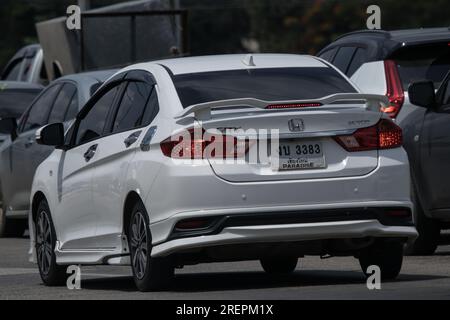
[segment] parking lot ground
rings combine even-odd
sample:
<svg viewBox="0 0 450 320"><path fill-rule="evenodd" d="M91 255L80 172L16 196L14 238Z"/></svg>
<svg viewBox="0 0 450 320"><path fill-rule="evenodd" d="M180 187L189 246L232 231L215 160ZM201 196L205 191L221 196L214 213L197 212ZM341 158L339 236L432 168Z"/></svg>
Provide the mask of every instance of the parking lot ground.
<svg viewBox="0 0 450 320"><path fill-rule="evenodd" d="M0 299L219 299L223 300L258 299L450 299L450 234L446 233L442 238L443 244L434 256L426 257L406 257L401 274L396 281L382 283L382 290L368 290L357 260L352 258L334 258L322 260L318 257L308 257L301 259L297 270L292 276L273 277L266 275L262 270L258 262L219 263L190 266L177 271L174 287L168 291L153 293L141 293L136 290L128 267L112 267L106 266L82 267L81 290L70 290L65 287L45 287L41 282L36 266L28 262L27 254L29 242L27 238L13 239L0 239Z"/></svg>

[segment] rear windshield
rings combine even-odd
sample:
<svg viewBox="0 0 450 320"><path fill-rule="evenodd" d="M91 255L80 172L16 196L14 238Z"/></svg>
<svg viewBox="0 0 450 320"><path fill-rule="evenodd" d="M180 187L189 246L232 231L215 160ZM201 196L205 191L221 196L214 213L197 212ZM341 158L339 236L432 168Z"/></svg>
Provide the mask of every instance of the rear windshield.
<svg viewBox="0 0 450 320"><path fill-rule="evenodd" d="M196 104L220 100L244 98L254 98L269 101L296 100L303 100L319 98L337 93L356 93L354 87L334 69L326 67L310 67L308 68L277 68L219 71L177 75L173 76L175 86L182 104L184 108Z"/></svg>
<svg viewBox="0 0 450 320"><path fill-rule="evenodd" d="M25 110L31 103L41 90L31 90L6 90L0 91L0 118L11 117L15 118L19 118Z"/></svg>
<svg viewBox="0 0 450 320"><path fill-rule="evenodd" d="M442 82L445 76L450 70L450 46L446 41L445 43L422 46L408 47L401 49L395 53L392 57L397 63L400 76L404 89L407 90L408 86L413 82L423 80L429 80L434 82L436 88L438 88Z"/></svg>

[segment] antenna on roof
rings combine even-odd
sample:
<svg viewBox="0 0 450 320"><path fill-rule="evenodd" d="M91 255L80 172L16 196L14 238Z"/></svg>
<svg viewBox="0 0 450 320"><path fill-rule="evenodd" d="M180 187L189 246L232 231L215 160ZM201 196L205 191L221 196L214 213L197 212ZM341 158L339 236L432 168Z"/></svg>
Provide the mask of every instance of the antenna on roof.
<svg viewBox="0 0 450 320"><path fill-rule="evenodd" d="M242 63L248 66L256 66L254 62L253 55L251 54L247 54L242 61Z"/></svg>

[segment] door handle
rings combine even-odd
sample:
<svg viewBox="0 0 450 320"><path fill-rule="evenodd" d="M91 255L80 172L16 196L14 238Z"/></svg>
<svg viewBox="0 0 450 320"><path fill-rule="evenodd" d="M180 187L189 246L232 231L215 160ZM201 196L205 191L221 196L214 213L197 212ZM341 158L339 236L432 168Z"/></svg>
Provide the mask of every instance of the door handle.
<svg viewBox="0 0 450 320"><path fill-rule="evenodd" d="M84 153L84 157L86 161L86 162L90 161L91 158L95 155L97 148L98 145L96 144L91 146L90 146L88 150Z"/></svg>
<svg viewBox="0 0 450 320"><path fill-rule="evenodd" d="M131 145L137 141L142 131L137 131L129 135L124 141L124 145L125 143L126 148L130 147Z"/></svg>

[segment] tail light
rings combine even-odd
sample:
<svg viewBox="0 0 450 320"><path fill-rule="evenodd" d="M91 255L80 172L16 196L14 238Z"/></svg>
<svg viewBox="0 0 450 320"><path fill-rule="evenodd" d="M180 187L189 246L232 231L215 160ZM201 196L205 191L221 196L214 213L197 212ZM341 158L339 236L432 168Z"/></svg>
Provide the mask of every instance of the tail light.
<svg viewBox="0 0 450 320"><path fill-rule="evenodd" d="M336 136L335 139L344 149L350 152L373 150L387 149L399 147L402 145L402 129L393 122L386 119L382 119L374 126L356 130L352 135Z"/></svg>
<svg viewBox="0 0 450 320"><path fill-rule="evenodd" d="M396 64L393 60L386 60L384 62L386 79L387 89L386 95L389 100L389 105L386 107L382 107L381 111L388 114L391 118L395 118L398 114L404 102L404 91L400 77L398 71Z"/></svg>
<svg viewBox="0 0 450 320"><path fill-rule="evenodd" d="M182 134L170 137L160 143L160 146L163 154L168 157L179 159L198 159L211 158L234 159L242 157L248 152L249 146L249 140L241 140L233 136L221 134L212 134L200 128L191 128Z"/></svg>

